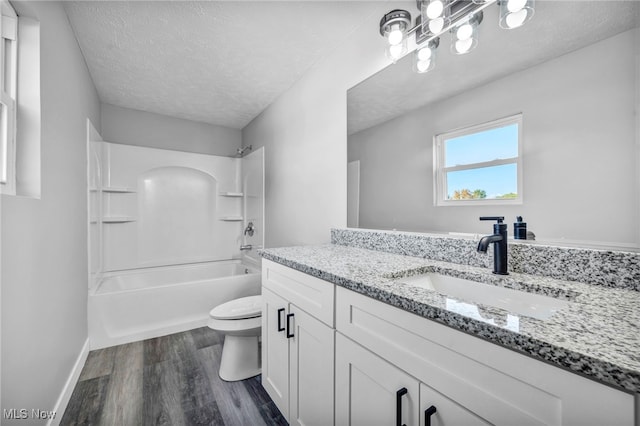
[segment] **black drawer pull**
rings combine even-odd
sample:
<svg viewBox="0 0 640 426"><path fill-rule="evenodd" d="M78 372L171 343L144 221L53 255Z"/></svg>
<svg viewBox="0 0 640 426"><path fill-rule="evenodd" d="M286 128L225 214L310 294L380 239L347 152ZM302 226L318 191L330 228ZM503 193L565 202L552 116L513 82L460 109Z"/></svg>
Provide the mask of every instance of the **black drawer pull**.
<svg viewBox="0 0 640 426"><path fill-rule="evenodd" d="M397 391L396 396L396 426L406 426L406 425L402 423L402 397L408 393L408 389L404 387Z"/></svg>
<svg viewBox="0 0 640 426"><path fill-rule="evenodd" d="M437 412L436 407L432 405L433 406L431 406L425 410L425 426L431 426L431 416Z"/></svg>
<svg viewBox="0 0 640 426"><path fill-rule="evenodd" d="M277 310L278 319L278 323L277 327L278 327L277 331L280 332L285 330L284 326L282 324L282 315L280 314L284 313L285 309L286 308L281 308Z"/></svg>
<svg viewBox="0 0 640 426"><path fill-rule="evenodd" d="M294 317L294 314L292 313L288 314L287 313L286 322L287 323L286 326L287 330L286 331L286 336L287 338L291 338L295 336L294 335L291 324L290 319Z"/></svg>

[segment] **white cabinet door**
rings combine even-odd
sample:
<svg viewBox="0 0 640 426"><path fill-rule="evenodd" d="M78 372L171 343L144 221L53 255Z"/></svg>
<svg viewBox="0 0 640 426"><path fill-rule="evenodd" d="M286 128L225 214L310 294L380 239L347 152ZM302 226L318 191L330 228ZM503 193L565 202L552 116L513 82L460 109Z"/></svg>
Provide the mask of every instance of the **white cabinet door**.
<svg viewBox="0 0 640 426"><path fill-rule="evenodd" d="M419 383L417 380L340 334L336 332L336 425L347 426L384 426L397 425L418 426Z"/></svg>
<svg viewBox="0 0 640 426"><path fill-rule="evenodd" d="M291 303L289 325L292 326L289 350L290 368L290 415L289 421L290 425L325 426L334 424L334 388L333 384L334 364L334 330Z"/></svg>
<svg viewBox="0 0 640 426"><path fill-rule="evenodd" d="M263 298L262 325L262 384L265 389L285 418L289 419L289 342L286 336L286 325L288 310L288 302L267 289L263 288L262 293Z"/></svg>
<svg viewBox="0 0 640 426"><path fill-rule="evenodd" d="M420 383L420 424L427 426L490 426L491 424L465 408L425 384Z"/></svg>

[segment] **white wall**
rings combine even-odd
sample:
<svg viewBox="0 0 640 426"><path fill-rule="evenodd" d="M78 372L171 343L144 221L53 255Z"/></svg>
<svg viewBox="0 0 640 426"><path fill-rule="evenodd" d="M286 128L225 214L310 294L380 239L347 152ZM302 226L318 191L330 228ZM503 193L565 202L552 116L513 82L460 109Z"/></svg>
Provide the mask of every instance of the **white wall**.
<svg viewBox="0 0 640 426"><path fill-rule="evenodd" d="M384 55L384 41L377 32L380 17L395 6L387 2L372 2L370 15L361 27L345 38L334 54L319 63L242 130L243 145L265 146L265 199L266 247L329 242L331 227L342 227L346 225L347 138L346 123L346 90L381 69L388 63Z"/></svg>
<svg viewBox="0 0 640 426"><path fill-rule="evenodd" d="M477 219L482 215L504 215L510 224L521 214L539 239L585 241L624 246L639 246L636 204L639 196L634 176L638 167L635 139L635 56L637 31L632 30L561 57L429 106L424 107L349 137L349 161L361 161L360 227L422 231L449 231L487 233L491 228ZM524 204L515 206L483 206L435 207L433 201L433 135L523 112Z"/></svg>
<svg viewBox="0 0 640 426"><path fill-rule="evenodd" d="M101 135L105 141L123 144L215 155L228 156L234 156L241 145L241 134L240 130L151 113L102 103L101 108L101 118L102 124Z"/></svg>
<svg viewBox="0 0 640 426"><path fill-rule="evenodd" d="M103 212L96 212L97 219L103 222L101 235L103 272L208 261L222 260L240 257L242 222L224 220L224 218L242 216L242 198L219 195L229 192L241 192L240 171L241 159L102 142L101 153L103 157L101 169L102 188L129 188L130 192L102 192ZM127 217L131 221L108 223L108 217Z"/></svg>
<svg viewBox="0 0 640 426"><path fill-rule="evenodd" d="M87 338L87 265L86 120L88 116L98 127L100 122L98 97L61 4L57 2L18 2L13 2L18 13L36 18L41 24L42 178L41 199L3 196L1 210L2 269L1 274L2 338L2 408L36 408L52 410ZM17 420L15 424L39 424L34 420ZM14 422L2 420L8 425Z"/></svg>

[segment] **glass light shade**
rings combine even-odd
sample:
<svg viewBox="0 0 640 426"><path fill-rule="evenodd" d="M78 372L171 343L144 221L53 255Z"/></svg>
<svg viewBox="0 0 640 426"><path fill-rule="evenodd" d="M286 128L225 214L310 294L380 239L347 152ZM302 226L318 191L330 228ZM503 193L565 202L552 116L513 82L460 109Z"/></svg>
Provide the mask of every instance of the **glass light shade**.
<svg viewBox="0 0 640 426"><path fill-rule="evenodd" d="M394 64L407 53L408 50L407 45L407 41L405 37L401 43L393 45L388 45L385 50L385 53L388 59L390 59Z"/></svg>
<svg viewBox="0 0 640 426"><path fill-rule="evenodd" d="M380 22L380 34L386 39L388 46L393 46L402 44L406 37L408 29L411 23L411 16L409 12L399 9L395 9L384 15Z"/></svg>
<svg viewBox="0 0 640 426"><path fill-rule="evenodd" d="M518 28L528 21L533 17L535 9L534 0L502 0L499 2L500 8L500 16L499 25L501 28L508 29Z"/></svg>
<svg viewBox="0 0 640 426"><path fill-rule="evenodd" d="M414 64L413 68L415 72L420 73L425 73L431 70L435 67L435 47L426 46L416 50L414 56Z"/></svg>
<svg viewBox="0 0 640 426"><path fill-rule="evenodd" d="M471 17L466 21L464 21L455 27L451 29L451 52L459 55L468 53L474 49L477 45L477 32L478 20Z"/></svg>
<svg viewBox="0 0 640 426"><path fill-rule="evenodd" d="M449 19L449 0L423 0L420 8L421 14L422 29L423 33L440 34L447 24Z"/></svg>
<svg viewBox="0 0 640 426"><path fill-rule="evenodd" d="M413 70L418 73L425 73L431 70L435 67L436 59L436 50L439 45L439 38L436 37L427 43L420 46L415 50L414 55L413 66Z"/></svg>

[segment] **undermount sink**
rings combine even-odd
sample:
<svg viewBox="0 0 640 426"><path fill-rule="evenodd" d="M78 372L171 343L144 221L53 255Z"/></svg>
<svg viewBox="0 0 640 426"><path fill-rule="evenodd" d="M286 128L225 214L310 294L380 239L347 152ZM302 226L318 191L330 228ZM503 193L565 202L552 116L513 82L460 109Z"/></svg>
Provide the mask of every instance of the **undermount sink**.
<svg viewBox="0 0 640 426"><path fill-rule="evenodd" d="M543 295L516 290L435 273L428 273L420 275L402 278L397 282L434 291L444 295L506 310L510 312L543 320L547 319L557 312L569 306L570 302Z"/></svg>

